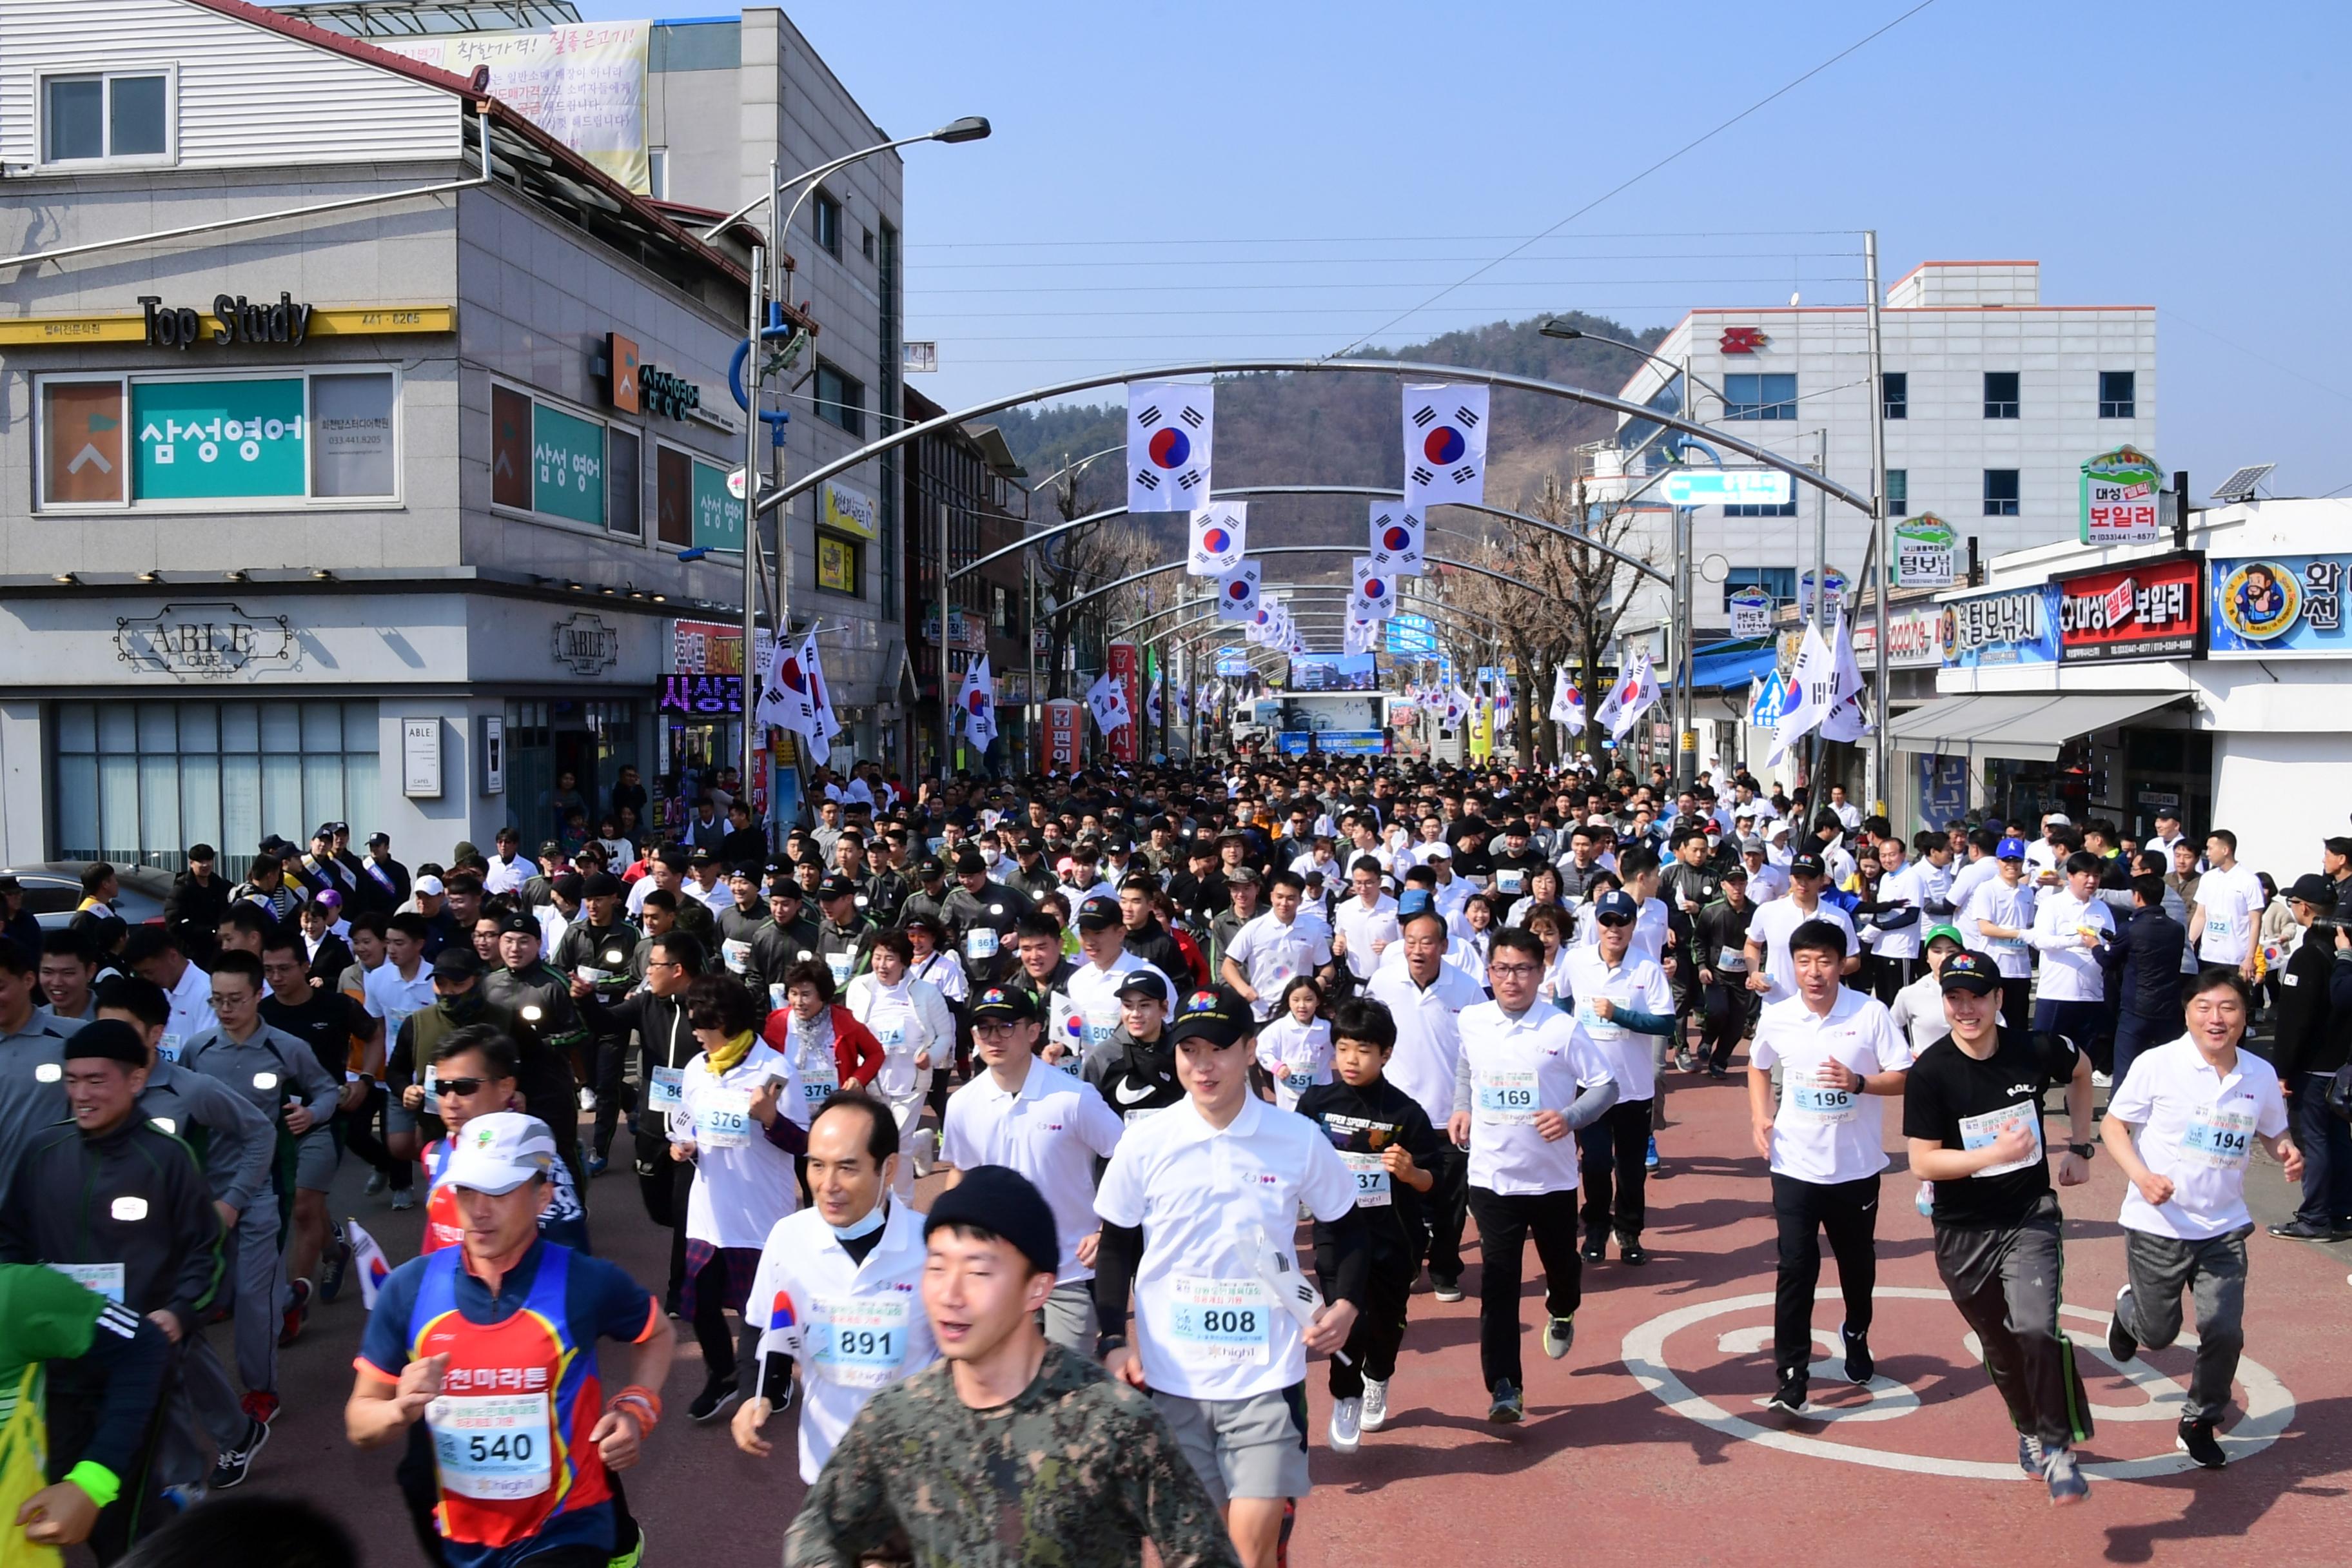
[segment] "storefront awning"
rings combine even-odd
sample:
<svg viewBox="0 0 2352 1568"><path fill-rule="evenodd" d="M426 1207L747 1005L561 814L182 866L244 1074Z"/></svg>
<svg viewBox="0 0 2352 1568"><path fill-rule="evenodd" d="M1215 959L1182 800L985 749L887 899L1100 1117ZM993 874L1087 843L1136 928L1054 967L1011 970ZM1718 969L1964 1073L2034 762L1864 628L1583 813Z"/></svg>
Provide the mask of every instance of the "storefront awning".
<svg viewBox="0 0 2352 1568"><path fill-rule="evenodd" d="M1773 669L1777 658L1777 648L1769 639L1759 646L1742 643L1721 644L1694 651L1691 685L1694 690L1710 690L1735 688L1745 689L1750 682Z"/></svg>
<svg viewBox="0 0 2352 1568"><path fill-rule="evenodd" d="M2179 701L2179 694L2064 695L2044 694L2000 694L1944 698L1894 715L1887 727L1895 749L1917 753L2053 762L2067 740L2114 726Z"/></svg>

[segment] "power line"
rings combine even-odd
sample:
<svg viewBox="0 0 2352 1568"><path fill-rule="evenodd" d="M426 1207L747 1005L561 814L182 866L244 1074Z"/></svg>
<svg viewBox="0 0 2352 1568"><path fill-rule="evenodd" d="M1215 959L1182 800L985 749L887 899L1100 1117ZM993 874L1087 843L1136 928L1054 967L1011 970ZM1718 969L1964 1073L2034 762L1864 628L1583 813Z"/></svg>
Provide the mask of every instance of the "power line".
<svg viewBox="0 0 2352 1568"><path fill-rule="evenodd" d="M1192 238L1159 238L1066 240L944 241L910 243L906 250L1011 247L1055 247L1145 246L1163 247L1254 244L1328 244L1433 242L1533 241L1546 237L1546 233L1534 236L1459 234L1308 237ZM1750 237L1849 237L1860 235L1862 230L1831 229L1642 231L1585 234L1581 239L1722 238Z"/></svg>
<svg viewBox="0 0 2352 1568"><path fill-rule="evenodd" d="M1920 0L1911 8L1718 124L1620 183L1518 247L1472 272L1469 277L1433 296L1424 305L1432 303L1523 250L1676 161L1935 4L1935 0ZM1415 310L1407 310L1327 357L1339 357L1409 318Z"/></svg>
<svg viewBox="0 0 2352 1568"><path fill-rule="evenodd" d="M1648 287L1680 289L1688 280L1706 284L1736 283L1779 289L1792 281L1786 274L1776 279L1512 279L1461 285L1461 289L1578 289L1592 287ZM1164 284L1068 284L1048 285L996 285L985 287L907 289L907 298L1026 293L1146 293L1162 297L1180 290ZM1187 293L1306 291L1330 293L1335 287L1356 290L1427 287L1424 282L1404 279L1344 282L1218 284L1184 285L1181 291ZM1797 281L1862 284L1862 279L1824 275L1801 279Z"/></svg>

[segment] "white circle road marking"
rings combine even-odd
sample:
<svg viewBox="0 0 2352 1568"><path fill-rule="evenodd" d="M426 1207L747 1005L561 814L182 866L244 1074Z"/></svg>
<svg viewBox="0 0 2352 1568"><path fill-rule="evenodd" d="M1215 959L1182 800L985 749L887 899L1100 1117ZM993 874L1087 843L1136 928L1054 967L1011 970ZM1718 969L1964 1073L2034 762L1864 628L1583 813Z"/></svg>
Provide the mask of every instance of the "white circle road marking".
<svg viewBox="0 0 2352 1568"><path fill-rule="evenodd" d="M1798 1455L1910 1473L1989 1480L2029 1480L2012 1460L1991 1462L1878 1450L1754 1424L1699 1395L1665 1363L1665 1341L1680 1331L1724 1315L1773 1306L1775 1294L1763 1292L1694 1304L1657 1317L1629 1330L1620 1348L1622 1362L1637 1381L1671 1410L1726 1436ZM2245 1405L2243 1418L2221 1441L2234 1460L2267 1448L2290 1424L2296 1411L2294 1398L2277 1376L2252 1360L2242 1358L2238 1373ZM2170 1452L2140 1458L2083 1466L2085 1474L2102 1479L2147 1479L2179 1473L2194 1467L2185 1455ZM1945 1290L1922 1288L1880 1287L1876 1299L1949 1301ZM2061 1312L2103 1328L2110 1319L2105 1313L2062 1304ZM2184 1331L2179 1344L2194 1349L2196 1337Z"/></svg>

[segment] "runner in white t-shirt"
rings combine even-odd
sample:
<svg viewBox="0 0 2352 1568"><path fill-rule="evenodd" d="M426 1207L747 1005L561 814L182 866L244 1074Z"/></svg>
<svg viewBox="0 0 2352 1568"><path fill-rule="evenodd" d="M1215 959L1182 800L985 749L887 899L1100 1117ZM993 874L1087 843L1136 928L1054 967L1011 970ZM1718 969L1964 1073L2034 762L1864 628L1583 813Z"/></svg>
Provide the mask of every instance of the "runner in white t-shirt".
<svg viewBox="0 0 2352 1568"><path fill-rule="evenodd" d="M1172 1005L1175 989L1155 966L1124 949L1124 916L1116 896L1096 896L1077 906L1074 922L1081 950L1081 962L1054 994L1046 1039L1046 1059L1071 1077L1078 1076L1086 1053L1107 1043L1120 1025L1121 1010L1118 991L1129 973L1146 969L1158 975Z"/></svg>
<svg viewBox="0 0 2352 1568"><path fill-rule="evenodd" d="M1784 1000L1795 994L1794 971L1788 950L1788 940L1799 925L1819 917L1839 925L1846 931L1849 954L1843 972L1850 974L1860 970L1860 954L1850 918L1843 910L1823 901L1822 895L1826 883L1826 868L1818 856L1809 853L1794 857L1789 864L1790 889L1786 897L1760 904L1749 926L1744 951L1748 965L1748 988L1762 994L1767 1004Z"/></svg>
<svg viewBox="0 0 2352 1568"><path fill-rule="evenodd" d="M1332 929L1318 914L1302 910L1305 880L1293 871L1277 872L1267 883L1268 911L1253 918L1239 929L1220 962L1220 980L1250 1003L1260 1023L1271 1017L1290 979L1328 970L1332 963Z"/></svg>
<svg viewBox="0 0 2352 1568"><path fill-rule="evenodd" d="M1885 1153L1882 1098L1901 1095L1913 1055L1883 1003L1840 984L1850 935L1832 922L1817 920L1801 924L1789 937L1797 994L1763 1008L1751 1046L1748 1087L1756 1147L1769 1162L1779 1237L1775 1329L1776 1388L1769 1407L1792 1415L1804 1412L1812 1355L1812 1311L1820 1271L1820 1234L1825 1230L1838 1268L1846 1316L1840 1331L1848 1381L1866 1385L1875 1371L1868 1342L1875 1273L1874 1237ZM1781 1068L1780 1100L1774 1103L1771 1068Z"/></svg>
<svg viewBox="0 0 2352 1568"><path fill-rule="evenodd" d="M2199 879L2195 904L2190 914L2189 936L2202 963L2231 966L2251 981L2257 950L2256 928L2265 900L2256 875L2236 862L2236 837L2231 830L2216 828L2210 831L2207 841L2208 868Z"/></svg>

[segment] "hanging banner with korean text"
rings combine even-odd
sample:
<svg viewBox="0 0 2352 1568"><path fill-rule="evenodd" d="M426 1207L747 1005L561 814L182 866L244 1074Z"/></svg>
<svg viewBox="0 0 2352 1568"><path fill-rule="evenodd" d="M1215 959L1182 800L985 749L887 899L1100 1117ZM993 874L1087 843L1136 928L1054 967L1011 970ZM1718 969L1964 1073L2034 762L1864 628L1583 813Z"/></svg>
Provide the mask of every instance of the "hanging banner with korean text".
<svg viewBox="0 0 2352 1568"><path fill-rule="evenodd" d="M368 44L465 79L479 68L488 68L488 91L633 192L652 195L645 122L646 82L652 23L641 21L565 23L548 30L457 34L425 38L370 37Z"/></svg>

